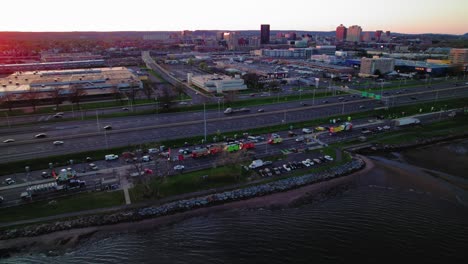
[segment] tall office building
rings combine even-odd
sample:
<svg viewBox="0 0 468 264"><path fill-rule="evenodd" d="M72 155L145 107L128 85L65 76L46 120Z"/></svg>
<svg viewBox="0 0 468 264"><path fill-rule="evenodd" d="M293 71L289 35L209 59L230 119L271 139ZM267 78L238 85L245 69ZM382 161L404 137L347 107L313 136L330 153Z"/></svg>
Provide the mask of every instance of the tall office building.
<svg viewBox="0 0 468 264"><path fill-rule="evenodd" d="M346 41L353 42L359 42L361 41L361 37L362 29L361 27L357 25L352 25L354 26L349 27L347 31Z"/></svg>
<svg viewBox="0 0 468 264"><path fill-rule="evenodd" d="M347 28L341 24L336 29L336 41L338 42L342 42L346 40L347 32Z"/></svg>
<svg viewBox="0 0 468 264"><path fill-rule="evenodd" d="M270 25L268 24L262 24L261 27L261 44L269 44L270 38Z"/></svg>

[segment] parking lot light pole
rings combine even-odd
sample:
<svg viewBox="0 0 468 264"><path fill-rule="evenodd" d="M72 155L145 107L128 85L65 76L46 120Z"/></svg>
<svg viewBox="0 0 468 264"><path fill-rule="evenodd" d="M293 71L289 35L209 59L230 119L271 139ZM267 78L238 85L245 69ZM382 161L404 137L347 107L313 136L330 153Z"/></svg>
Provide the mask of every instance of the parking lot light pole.
<svg viewBox="0 0 468 264"><path fill-rule="evenodd" d="M98 133L100 130L99 123L98 114L98 110L96 110L96 117L97 127Z"/></svg>

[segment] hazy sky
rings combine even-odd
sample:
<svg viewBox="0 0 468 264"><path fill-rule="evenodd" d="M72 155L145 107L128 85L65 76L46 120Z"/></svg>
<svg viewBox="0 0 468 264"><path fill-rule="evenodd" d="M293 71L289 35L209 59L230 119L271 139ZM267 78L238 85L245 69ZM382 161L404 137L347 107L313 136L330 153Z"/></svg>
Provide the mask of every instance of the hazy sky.
<svg viewBox="0 0 468 264"><path fill-rule="evenodd" d="M468 0L397 0L389 1L361 0L357 1L345 0L234 0L227 1L209 0L107 0L2 0L0 6L2 11L0 15L0 31L163 31L207 29L242 30L253 29L258 30L262 23L270 24L272 30L288 30L333 31L341 23L348 27L355 24L360 25L364 31L385 30L404 33L442 33L463 34L468 32Z"/></svg>

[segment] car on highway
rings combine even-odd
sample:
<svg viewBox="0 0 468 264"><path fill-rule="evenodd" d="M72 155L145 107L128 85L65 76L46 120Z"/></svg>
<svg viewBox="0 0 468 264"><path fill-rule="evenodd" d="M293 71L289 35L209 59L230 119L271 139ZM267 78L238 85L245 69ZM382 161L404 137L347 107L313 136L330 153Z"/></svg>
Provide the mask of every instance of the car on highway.
<svg viewBox="0 0 468 264"><path fill-rule="evenodd" d="M49 178L52 177L51 173L47 172L48 171L44 171L41 173L41 177L45 179L45 178Z"/></svg>
<svg viewBox="0 0 468 264"><path fill-rule="evenodd" d="M264 109L260 108L262 109L258 109L257 112L264 112Z"/></svg>
<svg viewBox="0 0 468 264"><path fill-rule="evenodd" d="M4 143L8 143L15 142L15 140L13 139L7 139L2 142Z"/></svg>
<svg viewBox="0 0 468 264"><path fill-rule="evenodd" d="M63 113L57 113L52 116L55 118L63 118Z"/></svg>
<svg viewBox="0 0 468 264"><path fill-rule="evenodd" d="M308 106L310 104L303 102L301 102L301 105L304 106Z"/></svg>
<svg viewBox="0 0 468 264"><path fill-rule="evenodd" d="M88 162L92 161L92 158L91 157L87 157L85 158L86 162Z"/></svg>
<svg viewBox="0 0 468 264"><path fill-rule="evenodd" d="M129 111L129 108L125 107L123 107L122 110L125 111Z"/></svg>
<svg viewBox="0 0 468 264"><path fill-rule="evenodd" d="M53 145L60 145L64 144L64 141L55 141L54 140Z"/></svg>
<svg viewBox="0 0 468 264"><path fill-rule="evenodd" d="M177 171L178 170L184 170L185 168L185 166L183 165L177 165L172 168Z"/></svg>
<svg viewBox="0 0 468 264"><path fill-rule="evenodd" d="M302 131L302 133L307 134L309 134L313 132L311 129L307 128L303 128Z"/></svg>
<svg viewBox="0 0 468 264"><path fill-rule="evenodd" d="M4 200L4 199L1 195L0 197L0 202L1 204Z"/></svg>
<svg viewBox="0 0 468 264"><path fill-rule="evenodd" d="M151 154L155 154L159 152L159 150L155 148L150 148L149 150L148 148L148 153Z"/></svg>
<svg viewBox="0 0 468 264"><path fill-rule="evenodd" d="M327 129L325 127L319 126L314 128L316 132L317 131L324 131Z"/></svg>
<svg viewBox="0 0 468 264"><path fill-rule="evenodd" d="M179 105L188 105L188 102L179 102Z"/></svg>
<svg viewBox="0 0 468 264"><path fill-rule="evenodd" d="M4 181L5 184L10 185L15 184L15 180L14 180L11 178L6 178Z"/></svg>
<svg viewBox="0 0 468 264"><path fill-rule="evenodd" d="M103 127L105 130L111 130L112 128L112 126L111 125L107 125Z"/></svg>
<svg viewBox="0 0 468 264"><path fill-rule="evenodd" d="M34 136L36 138L44 138L48 136L44 133L40 133Z"/></svg>
<svg viewBox="0 0 468 264"><path fill-rule="evenodd" d="M143 156L142 155L141 161L143 162L147 162L151 161L151 156L147 155Z"/></svg>
<svg viewBox="0 0 468 264"><path fill-rule="evenodd" d="M118 159L118 155L112 154L107 154L109 155L105 155L105 160L108 161L114 160Z"/></svg>
<svg viewBox="0 0 468 264"><path fill-rule="evenodd" d="M327 100L323 100L322 103L327 104L330 102Z"/></svg>
<svg viewBox="0 0 468 264"><path fill-rule="evenodd" d="M410 99L413 100L417 100L417 98L413 96L411 96Z"/></svg>
<svg viewBox="0 0 468 264"><path fill-rule="evenodd" d="M93 163L90 163L89 166L91 170L98 170L99 169L97 165Z"/></svg>
<svg viewBox="0 0 468 264"><path fill-rule="evenodd" d="M364 109L367 108L363 105L360 105L359 108L360 109Z"/></svg>

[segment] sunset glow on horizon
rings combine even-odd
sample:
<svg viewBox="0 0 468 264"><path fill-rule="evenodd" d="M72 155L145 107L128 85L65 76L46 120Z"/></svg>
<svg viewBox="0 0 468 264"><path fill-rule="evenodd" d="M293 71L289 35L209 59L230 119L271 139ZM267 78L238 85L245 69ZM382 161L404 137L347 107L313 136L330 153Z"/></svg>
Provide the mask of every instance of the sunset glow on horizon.
<svg viewBox="0 0 468 264"><path fill-rule="evenodd" d="M433 33L464 34L468 32L468 0L429 1L417 0L407 1L399 0L375 3L369 0L354 1L336 0L324 1L294 0L285 2L280 0L256 1L238 0L231 4L221 3L215 0L185 1L147 1L143 0L129 1L97 1L85 0L72 2L55 0L32 1L26 0L24 5L11 1L2 3L2 16L0 16L0 31L168 31L191 30L259 30L260 24L270 24L273 30L334 31L338 25L342 24L348 27L352 25L360 25L364 31L386 30L402 33Z"/></svg>

